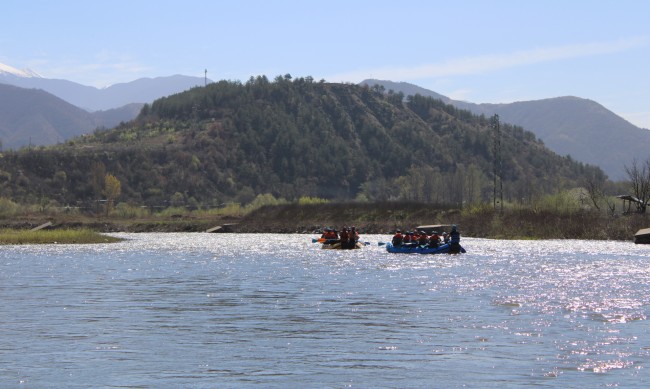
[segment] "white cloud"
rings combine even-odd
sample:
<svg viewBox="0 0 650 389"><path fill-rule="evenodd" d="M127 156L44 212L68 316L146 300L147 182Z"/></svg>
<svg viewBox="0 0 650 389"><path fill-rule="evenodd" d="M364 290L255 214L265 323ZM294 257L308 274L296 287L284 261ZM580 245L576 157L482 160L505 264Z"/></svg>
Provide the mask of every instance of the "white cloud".
<svg viewBox="0 0 650 389"><path fill-rule="evenodd" d="M463 75L475 75L525 65L569 59L616 53L648 45L648 37L637 37L612 41L539 48L503 54L498 54L461 58L444 61L440 63L406 67L388 67L355 71L333 75L327 78L330 81L344 81L359 82L367 78L405 81L422 79Z"/></svg>

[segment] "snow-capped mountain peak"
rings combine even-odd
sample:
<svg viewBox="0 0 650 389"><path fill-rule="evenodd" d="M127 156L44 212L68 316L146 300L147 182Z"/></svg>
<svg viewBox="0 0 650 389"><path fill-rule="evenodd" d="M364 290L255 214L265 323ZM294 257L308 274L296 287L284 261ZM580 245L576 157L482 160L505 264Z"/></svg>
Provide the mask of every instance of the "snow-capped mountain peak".
<svg viewBox="0 0 650 389"><path fill-rule="evenodd" d="M19 70L8 65L0 63L0 76L10 75L12 76L28 78L42 78L42 76L35 72L29 69Z"/></svg>

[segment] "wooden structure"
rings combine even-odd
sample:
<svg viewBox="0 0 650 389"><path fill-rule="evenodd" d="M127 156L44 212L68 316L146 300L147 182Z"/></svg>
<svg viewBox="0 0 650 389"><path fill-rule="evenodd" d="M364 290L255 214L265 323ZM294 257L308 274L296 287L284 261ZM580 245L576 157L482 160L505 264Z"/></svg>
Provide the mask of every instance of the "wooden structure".
<svg viewBox="0 0 650 389"><path fill-rule="evenodd" d="M636 212L640 212L641 210L641 206L643 202L634 196L630 195L618 195L617 198L622 200L623 202L623 213L625 214L629 214L632 204L636 204Z"/></svg>
<svg viewBox="0 0 650 389"><path fill-rule="evenodd" d="M634 243L637 244L650 244L650 228L645 228L647 229L642 229L638 231L635 235Z"/></svg>
<svg viewBox="0 0 650 389"><path fill-rule="evenodd" d="M30 231L37 231L43 229L45 229L52 226L54 224L50 221L47 222L31 229Z"/></svg>
<svg viewBox="0 0 650 389"><path fill-rule="evenodd" d="M451 231L452 225L438 224L436 225L425 225L416 227L415 230L420 231L424 231L426 234L431 235L434 231L439 235L443 233L443 232L447 232Z"/></svg>
<svg viewBox="0 0 650 389"><path fill-rule="evenodd" d="M233 228L234 224L222 224L224 225L216 226L206 230L205 232L210 233L224 233L233 232Z"/></svg>

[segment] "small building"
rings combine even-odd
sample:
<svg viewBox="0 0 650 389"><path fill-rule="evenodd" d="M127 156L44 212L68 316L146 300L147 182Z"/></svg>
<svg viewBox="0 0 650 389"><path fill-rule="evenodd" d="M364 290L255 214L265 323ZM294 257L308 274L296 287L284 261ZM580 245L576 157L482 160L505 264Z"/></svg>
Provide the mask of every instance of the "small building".
<svg viewBox="0 0 650 389"><path fill-rule="evenodd" d="M617 198L622 200L623 202L623 212L624 214L628 214L631 212L630 209L633 203L636 205L636 212L641 212L642 208L643 202L634 196L630 195L618 195Z"/></svg>

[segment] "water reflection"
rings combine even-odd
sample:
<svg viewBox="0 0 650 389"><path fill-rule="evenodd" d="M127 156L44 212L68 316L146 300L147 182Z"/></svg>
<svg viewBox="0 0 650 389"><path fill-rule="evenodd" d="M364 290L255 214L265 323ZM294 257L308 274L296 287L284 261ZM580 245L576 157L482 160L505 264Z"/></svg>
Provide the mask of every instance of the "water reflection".
<svg viewBox="0 0 650 389"><path fill-rule="evenodd" d="M541 385L562 387L639 386L650 383L643 367L649 361L646 320L650 291L647 247L624 242L463 240L469 254L455 256L389 255L377 242L388 240L389 236L363 236L372 244L358 251L320 250L309 235L117 234L129 240L116 244L94 245L10 246L0 253L0 314L3 319L0 341L0 387L63 387L168 387L261 386L265 387L318 386L404 387L509 386Z"/></svg>

